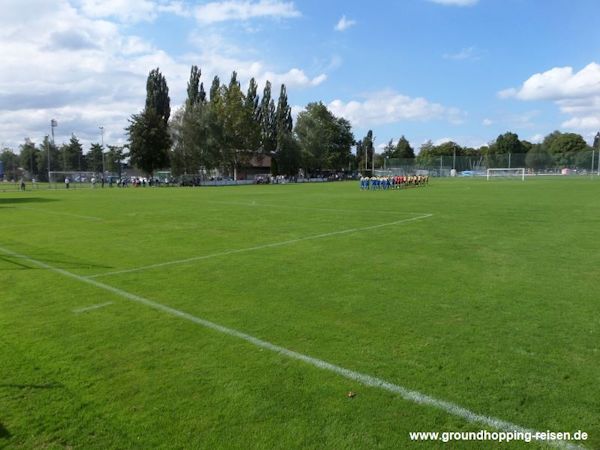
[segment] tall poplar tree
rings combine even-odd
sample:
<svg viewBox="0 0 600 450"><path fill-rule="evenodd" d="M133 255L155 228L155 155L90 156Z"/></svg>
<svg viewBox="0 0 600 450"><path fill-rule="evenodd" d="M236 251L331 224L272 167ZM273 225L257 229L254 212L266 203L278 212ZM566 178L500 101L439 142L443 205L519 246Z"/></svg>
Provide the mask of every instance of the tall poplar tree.
<svg viewBox="0 0 600 450"><path fill-rule="evenodd" d="M261 153L267 155L271 155L275 152L277 145L277 137L276 122L275 118L276 112L275 104L271 92L271 83L266 81L260 105Z"/></svg>
<svg viewBox="0 0 600 450"><path fill-rule="evenodd" d="M168 127L168 122L170 115L170 102L168 86L165 78L158 68L150 72L147 81L147 93L145 107L141 113L132 115L127 131L129 138L129 143L131 162L147 174L152 175L154 171L168 166L170 157L171 138Z"/></svg>

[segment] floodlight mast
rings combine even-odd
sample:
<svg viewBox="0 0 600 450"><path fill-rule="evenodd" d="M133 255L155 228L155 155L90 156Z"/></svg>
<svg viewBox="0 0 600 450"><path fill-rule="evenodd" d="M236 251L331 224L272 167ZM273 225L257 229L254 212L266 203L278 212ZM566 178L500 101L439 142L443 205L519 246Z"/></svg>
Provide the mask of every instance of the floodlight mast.
<svg viewBox="0 0 600 450"><path fill-rule="evenodd" d="M102 158L102 178L104 178L105 171L104 152L104 128L103 126L99 126L99 127L101 134L101 138Z"/></svg>
<svg viewBox="0 0 600 450"><path fill-rule="evenodd" d="M50 125L51 125L52 146L56 145L55 144L54 132L54 128L58 126L57 122L55 119L51 119ZM51 163L50 162L50 145L48 145L47 154L47 160L48 178L48 182L50 182Z"/></svg>

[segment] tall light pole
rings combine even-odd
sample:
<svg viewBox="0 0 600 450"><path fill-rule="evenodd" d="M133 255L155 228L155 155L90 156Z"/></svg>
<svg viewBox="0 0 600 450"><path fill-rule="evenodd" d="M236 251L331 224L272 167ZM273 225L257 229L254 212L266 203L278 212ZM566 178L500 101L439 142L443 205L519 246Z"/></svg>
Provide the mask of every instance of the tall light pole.
<svg viewBox="0 0 600 450"><path fill-rule="evenodd" d="M58 125L56 120L55 119L51 119L51 124L50 122L51 127L52 145L53 146L55 146L54 132L54 128ZM47 154L47 159L48 177L48 181L50 184L50 173L51 169L50 158L50 145L48 145Z"/></svg>
<svg viewBox="0 0 600 450"><path fill-rule="evenodd" d="M103 126L99 126L99 127L101 134L101 138L102 158L102 178L104 178L105 171L104 154L104 128Z"/></svg>

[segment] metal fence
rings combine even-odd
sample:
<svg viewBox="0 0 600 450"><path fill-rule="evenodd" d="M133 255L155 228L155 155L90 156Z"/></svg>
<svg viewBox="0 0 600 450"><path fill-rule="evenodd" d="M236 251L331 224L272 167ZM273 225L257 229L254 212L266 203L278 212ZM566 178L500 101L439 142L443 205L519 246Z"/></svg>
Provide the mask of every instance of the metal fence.
<svg viewBox="0 0 600 450"><path fill-rule="evenodd" d="M425 156L418 155L413 159L384 159L383 165L375 168L378 173L387 173L395 175L411 175L450 176L453 168L458 175L469 176L485 176L488 168L525 168L527 174L546 175L600 175L600 151L586 151L550 154L542 151L516 154L501 154L462 156L447 155L433 156L429 155Z"/></svg>

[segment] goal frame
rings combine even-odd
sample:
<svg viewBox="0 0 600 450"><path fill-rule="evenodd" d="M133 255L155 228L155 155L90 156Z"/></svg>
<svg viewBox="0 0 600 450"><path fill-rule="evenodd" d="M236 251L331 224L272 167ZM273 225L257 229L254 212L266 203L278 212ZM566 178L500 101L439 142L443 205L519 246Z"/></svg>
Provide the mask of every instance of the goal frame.
<svg viewBox="0 0 600 450"><path fill-rule="evenodd" d="M488 168L486 174L486 178L488 182L491 178L495 178L493 174L491 173L498 172L516 172L520 174L516 175L514 175L520 177L522 181L525 181L525 176L526 170L527 169L523 168L518 167L520 168Z"/></svg>
<svg viewBox="0 0 600 450"><path fill-rule="evenodd" d="M48 171L49 179L49 186L55 188L59 185L64 183L64 178L69 177L70 181L70 186L75 189L85 187L91 187L91 178L94 177L98 178L100 176L97 172L89 171ZM75 177L85 176L87 181L75 181Z"/></svg>

